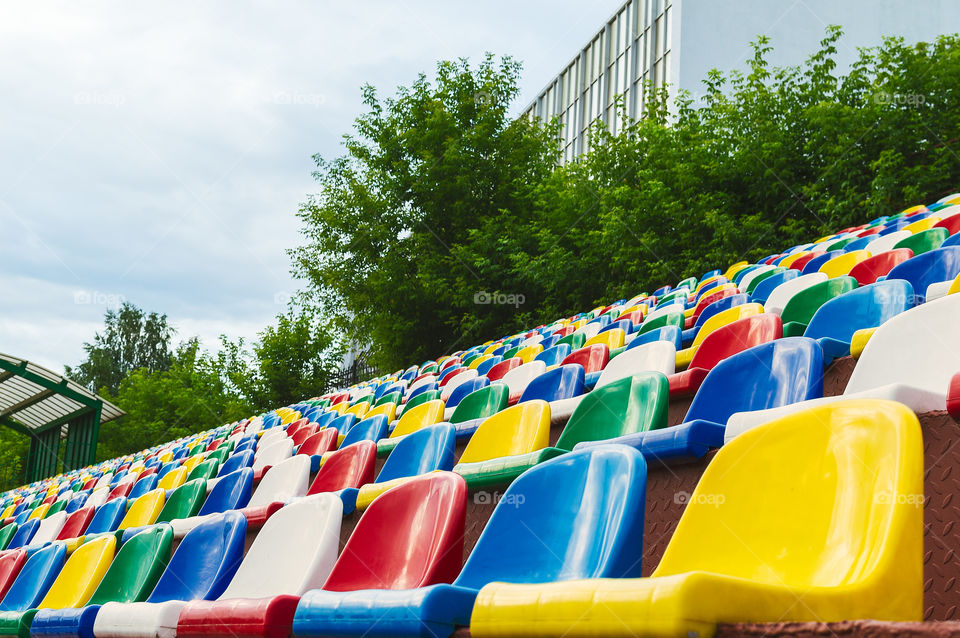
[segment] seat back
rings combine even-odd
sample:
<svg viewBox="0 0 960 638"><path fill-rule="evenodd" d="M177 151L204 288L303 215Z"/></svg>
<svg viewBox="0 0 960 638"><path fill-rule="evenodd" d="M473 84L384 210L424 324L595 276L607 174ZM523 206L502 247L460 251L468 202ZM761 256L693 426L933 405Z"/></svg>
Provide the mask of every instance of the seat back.
<svg viewBox="0 0 960 638"><path fill-rule="evenodd" d="M388 456L375 481L380 483L398 478L414 476L438 470L452 470L454 463L454 456L456 437L455 427L449 423L437 423L418 430L402 439Z"/></svg>
<svg viewBox="0 0 960 638"><path fill-rule="evenodd" d="M750 296L744 293L740 293L734 288L732 291L726 291L732 293L719 298L703 307L699 313L695 313L695 318L694 326L699 327L717 314L750 302Z"/></svg>
<svg viewBox="0 0 960 638"><path fill-rule="evenodd" d="M685 417L685 422L700 419L724 425L731 414L737 412L767 409L823 396L823 355L818 342L805 337L787 337L752 347L721 361L708 374L695 396Z"/></svg>
<svg viewBox="0 0 960 638"><path fill-rule="evenodd" d="M727 324L710 333L700 344L692 359L689 367L710 370L720 361L754 346L781 338L783 334L781 318L775 314L762 312Z"/></svg>
<svg viewBox="0 0 960 638"><path fill-rule="evenodd" d="M185 483L170 494L156 518L156 522L169 522L175 519L189 518L197 514L203 503L206 493L207 479L197 478Z"/></svg>
<svg viewBox="0 0 960 638"><path fill-rule="evenodd" d="M27 549L18 549L0 553L0 600L2 600L27 561L28 557Z"/></svg>
<svg viewBox="0 0 960 638"><path fill-rule="evenodd" d="M245 507L249 501L252 493L253 477L254 473L251 467L245 467L220 477L204 501L197 515L203 516Z"/></svg>
<svg viewBox="0 0 960 638"><path fill-rule="evenodd" d="M584 393L584 368L578 364L566 364L542 373L530 381L519 398L520 403L533 400L541 400L549 402L572 398Z"/></svg>
<svg viewBox="0 0 960 638"><path fill-rule="evenodd" d="M92 507L88 506L78 509L69 515L55 540L65 540L78 537L84 534L93 518L96 510Z"/></svg>
<svg viewBox="0 0 960 638"><path fill-rule="evenodd" d="M829 278L833 278L847 275L852 268L857 264L871 257L871 253L865 250L857 250L845 252L832 258L821 265L818 271L826 274Z"/></svg>
<svg viewBox="0 0 960 638"><path fill-rule="evenodd" d="M158 487L159 478L156 473L152 473L138 480L130 491L128 497L131 499L135 499Z"/></svg>
<svg viewBox="0 0 960 638"><path fill-rule="evenodd" d="M587 578L639 577L642 553L647 466L640 452L630 447L610 445L566 454L535 466L516 479L500 500L454 584L478 590L492 581L516 583L542 583Z"/></svg>
<svg viewBox="0 0 960 638"><path fill-rule="evenodd" d="M476 369L464 368L462 372L451 379L441 387L441 398L445 401L447 401L451 393L459 386L479 377Z"/></svg>
<svg viewBox="0 0 960 638"><path fill-rule="evenodd" d="M798 412L746 432L720 449L702 476L653 576L660 577L691 572L708 572L801 591L874 585L877 591L897 592L898 599L889 603L907 607L915 617L922 617L923 577L923 446L916 416L902 404L872 400L838 402Z"/></svg>
<svg viewBox="0 0 960 638"><path fill-rule="evenodd" d="M245 450L240 452L236 452L227 458L219 470L217 476L222 477L235 471L244 468L252 467L254 460L254 450Z"/></svg>
<svg viewBox="0 0 960 638"><path fill-rule="evenodd" d="M823 253L818 254L808 261L806 263L801 270L802 275L819 272L821 267L826 263L836 257L843 255L845 251L839 250L830 250Z"/></svg>
<svg viewBox="0 0 960 638"><path fill-rule="evenodd" d="M292 440L285 436L271 443L267 443L265 447L259 447L254 458L253 468L255 473L259 472L268 467L277 465L292 456L294 446Z"/></svg>
<svg viewBox="0 0 960 638"><path fill-rule="evenodd" d="M9 544L18 531L19 527L16 523L10 523L0 528L0 551L6 550Z"/></svg>
<svg viewBox="0 0 960 638"><path fill-rule="evenodd" d="M671 306L671 308L680 308L680 311L672 311L654 317L652 313L647 317L637 332L640 335L667 326L676 326L682 329L685 323L685 316L682 310L682 302L676 306Z"/></svg>
<svg viewBox="0 0 960 638"><path fill-rule="evenodd" d="M876 327L913 306L914 300L913 288L909 282L899 279L891 279L863 286L833 298L822 305L814 315L803 335L815 339L828 337L849 343L857 330Z"/></svg>
<svg viewBox="0 0 960 638"><path fill-rule="evenodd" d="M311 495L324 492L332 492L348 488L358 488L362 485L373 481L376 456L376 443L372 441L361 441L349 446L343 447L332 453L321 467L307 493Z"/></svg>
<svg viewBox="0 0 960 638"><path fill-rule="evenodd" d="M556 444L558 448L572 450L576 444L585 441L605 440L628 434L666 427L669 401L669 384L665 375L659 372L642 372L598 387L586 395L571 415Z"/></svg>
<svg viewBox="0 0 960 638"><path fill-rule="evenodd" d="M336 449L338 438L338 433L337 429L328 427L318 431L307 437L300 446L297 452L298 455L321 455L332 450Z"/></svg>
<svg viewBox="0 0 960 638"><path fill-rule="evenodd" d="M864 249L874 255L892 250L899 241L912 235L911 231L885 229L880 231L874 240L868 243Z"/></svg>
<svg viewBox="0 0 960 638"><path fill-rule="evenodd" d="M782 324L795 323L807 325L818 308L831 299L857 287L858 283L854 278L847 276L842 276L818 283L797 293L788 301L781 314Z"/></svg>
<svg viewBox="0 0 960 638"><path fill-rule="evenodd" d="M711 333L724 326L744 318L760 314L764 312L763 306L758 303L744 303L719 312L708 319L702 324L693 342L693 346L699 346Z"/></svg>
<svg viewBox="0 0 960 638"><path fill-rule="evenodd" d="M11 585L0 603L0 611L24 611L37 606L45 595L63 567L66 557L66 546L62 543L53 543L33 553L22 566L17 577Z"/></svg>
<svg viewBox="0 0 960 638"><path fill-rule="evenodd" d="M377 415L360 421L351 427L344 437L341 446L346 446L362 440L369 440L376 441L387 436L388 426L389 424L386 415Z"/></svg>
<svg viewBox="0 0 960 638"><path fill-rule="evenodd" d="M452 424L480 418L485 418L497 413L507 407L510 393L510 389L504 382L495 382L464 397L455 409L449 420Z"/></svg>
<svg viewBox="0 0 960 638"><path fill-rule="evenodd" d="M855 265L848 274L856 279L861 286L867 285L876 282L879 277L886 276L893 267L913 257L913 251L907 248L890 250L873 256Z"/></svg>
<svg viewBox="0 0 960 638"><path fill-rule="evenodd" d="M56 539L66 520L67 516L67 512L59 511L42 519L31 541L31 545L41 545Z"/></svg>
<svg viewBox="0 0 960 638"><path fill-rule="evenodd" d="M439 399L423 403L405 411L399 420L390 436L397 437L409 434L422 428L433 424L442 421L445 407L443 401Z"/></svg>
<svg viewBox="0 0 960 638"><path fill-rule="evenodd" d="M90 605L100 605L110 602L142 602L146 599L155 586L167 564L173 542L173 529L168 525L157 525L149 527L135 535L124 543L106 572L89 601Z"/></svg>
<svg viewBox="0 0 960 638"><path fill-rule="evenodd" d="M463 383L458 385L450 392L448 397L445 402L445 407L454 408L469 394L477 390L488 386L490 382L488 378L484 376L479 376L467 380Z"/></svg>
<svg viewBox="0 0 960 638"><path fill-rule="evenodd" d="M229 585L220 597L224 600L265 598L282 595L299 596L309 590L321 587L329 575L337 558L343 508L341 499L335 494L325 493L313 495L285 506L270 517L259 532Z"/></svg>
<svg viewBox="0 0 960 638"><path fill-rule="evenodd" d="M165 491L175 489L185 482L188 472L187 468L181 466L169 471L161 477L157 484L157 488Z"/></svg>
<svg viewBox="0 0 960 638"><path fill-rule="evenodd" d="M531 381L547 370L544 362L535 360L517 367L505 374L500 381L509 388L509 392L510 402L516 402Z"/></svg>
<svg viewBox="0 0 960 638"><path fill-rule="evenodd" d="M246 520L240 512L229 511L204 521L189 531L180 543L146 602L157 603L170 601L211 600L220 596L233 576L242 559L246 533Z"/></svg>
<svg viewBox="0 0 960 638"><path fill-rule="evenodd" d="M296 497L305 495L308 487L311 463L310 458L304 455L297 455L287 459L268 470L261 480L256 490L248 503L248 507L257 507L264 506L277 501L284 502Z"/></svg>
<svg viewBox="0 0 960 638"><path fill-rule="evenodd" d="M603 370L606 366L609 360L609 350L606 345L600 344L594 344L576 350L569 355L562 361L561 365L576 364L581 365L587 374Z"/></svg>
<svg viewBox="0 0 960 638"><path fill-rule="evenodd" d="M772 291L764 304L764 311L770 313L781 314L785 307L794 296L807 288L828 280L826 274L822 273L814 273L806 275L802 275L796 278L786 281L777 287Z"/></svg>
<svg viewBox="0 0 960 638"><path fill-rule="evenodd" d="M122 530L134 527L140 527L154 523L165 502L165 490L157 488L134 501L128 501L129 506L117 529Z"/></svg>
<svg viewBox="0 0 960 638"><path fill-rule="evenodd" d="M29 518L18 525L12 537L7 545L7 549L15 549L29 544L39 528L41 521L39 518Z"/></svg>
<svg viewBox="0 0 960 638"><path fill-rule="evenodd" d="M465 463L484 461L494 458L523 454L541 449L549 445L550 413L549 403L541 400L532 400L503 410L483 421L471 437L458 462Z"/></svg>
<svg viewBox="0 0 960 638"><path fill-rule="evenodd" d="M434 472L408 480L378 496L364 512L322 589L333 591L350 591L366 589L409 589L445 582L452 582L461 569L467 490L466 481L453 472Z"/></svg>
<svg viewBox="0 0 960 638"><path fill-rule="evenodd" d="M594 388L598 388L623 378L643 372L654 371L667 375L675 373L676 355L676 349L674 343L665 341L656 341L629 348L610 361L604 368Z"/></svg>
<svg viewBox="0 0 960 638"><path fill-rule="evenodd" d="M930 228L913 234L900 240L894 247L894 249L907 248L911 249L915 256L939 248L944 241L950 235L946 228Z"/></svg>
<svg viewBox="0 0 960 638"><path fill-rule="evenodd" d="M87 603L107 571L114 556L117 540L113 534L96 538L79 546L69 557L58 576L39 605L40 609L59 609L81 607Z"/></svg>
<svg viewBox="0 0 960 638"><path fill-rule="evenodd" d="M928 286L933 283L952 280L960 273L960 246L951 246L932 250L916 256L892 268L888 274L886 279L905 279L911 283L918 301L923 302Z"/></svg>

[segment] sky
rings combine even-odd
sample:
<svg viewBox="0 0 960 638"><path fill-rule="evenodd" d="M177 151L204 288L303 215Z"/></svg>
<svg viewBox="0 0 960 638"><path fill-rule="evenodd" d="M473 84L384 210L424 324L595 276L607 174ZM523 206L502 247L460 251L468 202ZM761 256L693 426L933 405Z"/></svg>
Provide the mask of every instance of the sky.
<svg viewBox="0 0 960 638"><path fill-rule="evenodd" d="M517 114L584 44L620 4L620 0L441 2L408 0L401 2L95 2L5 3L0 8L0 350L59 371L82 360L82 346L101 326L104 311L124 301L168 315L182 340L197 334L207 347L215 347L218 334L251 339L270 322L302 284L291 278L286 250L300 243L297 207L314 188L312 155L339 156L340 142L362 110L360 86L369 82L386 95L434 68L436 60L468 57L477 61L486 51L513 56L524 63Z"/></svg>

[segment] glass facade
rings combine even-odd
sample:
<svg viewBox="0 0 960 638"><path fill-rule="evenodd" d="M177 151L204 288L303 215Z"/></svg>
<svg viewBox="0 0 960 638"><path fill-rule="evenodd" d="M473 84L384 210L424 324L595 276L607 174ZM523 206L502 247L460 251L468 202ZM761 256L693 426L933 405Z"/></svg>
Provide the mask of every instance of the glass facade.
<svg viewBox="0 0 960 638"><path fill-rule="evenodd" d="M589 149L589 130L599 118L615 133L623 124L616 105L619 96L623 97L629 118L640 118L644 109L644 90L647 82L662 88L670 79L671 16L673 0L627 0L580 52L523 112L526 117L539 117L545 120L557 117L561 123L562 161L566 163Z"/></svg>

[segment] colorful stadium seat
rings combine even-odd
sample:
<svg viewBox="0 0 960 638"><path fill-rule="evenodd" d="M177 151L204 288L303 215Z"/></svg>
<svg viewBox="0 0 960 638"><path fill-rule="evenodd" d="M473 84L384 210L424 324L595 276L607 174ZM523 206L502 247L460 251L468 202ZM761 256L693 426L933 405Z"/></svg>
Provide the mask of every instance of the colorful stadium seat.
<svg viewBox="0 0 960 638"><path fill-rule="evenodd" d="M802 335L817 309L829 300L856 288L858 284L854 278L849 276L841 276L818 283L794 294L787 303L780 314L783 324L783 334L788 337Z"/></svg>
<svg viewBox="0 0 960 638"><path fill-rule="evenodd" d="M316 475L307 492L307 496L325 492L335 492L349 488L358 488L362 485L373 481L377 450L377 444L372 441L361 441L352 445L341 448L330 454Z"/></svg>
<svg viewBox="0 0 960 638"><path fill-rule="evenodd" d="M66 546L62 543L54 543L32 553L22 566L0 603L0 616L10 616L19 620L20 614L38 606L61 571L66 559Z"/></svg>
<svg viewBox="0 0 960 638"><path fill-rule="evenodd" d="M931 284L954 279L960 272L960 246L952 246L934 249L905 261L891 269L886 279L904 279L910 282L919 303L924 302L927 289Z"/></svg>
<svg viewBox="0 0 960 638"><path fill-rule="evenodd" d="M909 248L916 256L940 247L943 242L947 239L949 232L944 228L930 228L913 234L900 240L893 249Z"/></svg>
<svg viewBox="0 0 960 638"><path fill-rule="evenodd" d="M27 549L18 549L0 553L0 600L2 600L13 583L26 562L28 557Z"/></svg>
<svg viewBox="0 0 960 638"><path fill-rule="evenodd" d="M892 250L877 254L855 265L848 274L856 279L861 286L875 283L880 277L885 277L893 267L913 257L913 251L907 248Z"/></svg>
<svg viewBox="0 0 960 638"><path fill-rule="evenodd" d="M827 276L823 273L811 273L813 274L804 275L788 280L779 285L772 291L764 304L764 311L768 313L774 313L780 315L793 296L812 286L828 280Z"/></svg>

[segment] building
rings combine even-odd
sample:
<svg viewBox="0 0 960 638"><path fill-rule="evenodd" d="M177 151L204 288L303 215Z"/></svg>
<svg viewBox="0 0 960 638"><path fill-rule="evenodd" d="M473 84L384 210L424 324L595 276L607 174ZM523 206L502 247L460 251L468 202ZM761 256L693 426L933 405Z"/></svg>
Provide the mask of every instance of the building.
<svg viewBox="0 0 960 638"><path fill-rule="evenodd" d="M627 0L545 87L523 113L526 117L560 118L564 163L588 150L588 130L599 117L615 132L622 124L615 105L618 95L624 98L628 116L634 120L643 114L647 82L656 87L667 86L672 96L679 88L688 91L695 100L703 93L702 80L713 67L725 72L742 67L752 52L750 45L761 33L770 37L773 50L768 58L773 66L798 65L817 49L828 25L841 24L845 34L838 45L837 60L843 71L857 56L857 48L879 44L884 36L902 36L908 41L933 40L939 33L960 31L960 2L951 0L734 0Z"/></svg>

